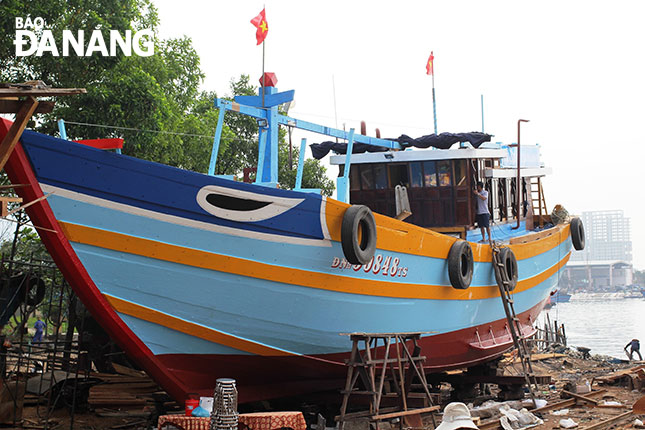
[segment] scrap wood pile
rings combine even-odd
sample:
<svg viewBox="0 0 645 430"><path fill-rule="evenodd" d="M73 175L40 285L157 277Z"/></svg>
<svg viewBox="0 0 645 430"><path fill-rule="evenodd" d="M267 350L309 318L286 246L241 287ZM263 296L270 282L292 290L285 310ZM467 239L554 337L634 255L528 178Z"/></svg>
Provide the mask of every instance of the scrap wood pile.
<svg viewBox="0 0 645 430"><path fill-rule="evenodd" d="M645 365L634 366L628 363L618 364L599 359L582 360L576 356L559 354L554 356L533 357L540 360L539 373L550 373L555 383L549 386L541 386L543 391L537 393L537 397L544 399L547 403L536 409L527 404L506 402L494 404L485 404L472 410L473 415L480 418L479 428L484 430L533 428L539 430L566 428L574 428L582 430L645 428L640 425L645 419ZM527 424L528 414L519 412L524 408L543 421L538 424ZM510 410L520 419L514 421ZM511 366L512 356L506 361Z"/></svg>
<svg viewBox="0 0 645 430"><path fill-rule="evenodd" d="M583 430L594 430L614 428L626 429L631 428L645 428L640 426L645 416L645 397L633 404L623 402L606 389L602 389L589 392L584 395L561 391L561 395L571 397L564 400L553 400L536 409L514 409L522 406L504 404L484 405L471 411L474 416L484 417L493 414L494 418L482 421L478 424L479 430L505 429L503 430L530 428L541 430L560 428L575 428ZM498 409L499 413L491 412L491 409Z"/></svg>
<svg viewBox="0 0 645 430"><path fill-rule="evenodd" d="M91 387L89 393L88 404L95 410L103 409L118 410L131 410L136 409L141 410L145 406L154 406L153 394L161 389L146 373L115 365L118 374L93 373L92 377L100 379L102 382Z"/></svg>
<svg viewBox="0 0 645 430"><path fill-rule="evenodd" d="M640 365L635 367L619 371L608 375L596 377L593 380L601 385L618 385L626 387L631 390L644 391L645 387L645 365Z"/></svg>

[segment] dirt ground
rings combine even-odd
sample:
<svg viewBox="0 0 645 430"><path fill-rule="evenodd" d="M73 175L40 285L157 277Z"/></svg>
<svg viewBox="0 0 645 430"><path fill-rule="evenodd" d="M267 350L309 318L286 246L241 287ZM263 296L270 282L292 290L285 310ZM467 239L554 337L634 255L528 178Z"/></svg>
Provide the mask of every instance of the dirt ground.
<svg viewBox="0 0 645 430"><path fill-rule="evenodd" d="M550 375L553 383L549 386L541 385L536 397L546 400L549 405L562 401L562 390L584 389L588 382L593 391L604 390L607 391L592 398L599 401L619 402L622 407L603 408L577 400L576 405L567 407L568 411L564 416L552 413L565 408L542 412L537 415L544 420L543 424L533 427L537 430L558 429L561 419L572 418L578 425L577 429L586 429L607 419L631 410L631 406L645 394L645 363L618 363L610 361L608 357L600 357L596 356L591 359L582 359L576 350L566 353L532 362L534 373L538 375ZM73 428L81 430L110 429L128 428L133 429L150 429L154 422L153 413L154 407L148 405L128 410L106 409L98 411L104 415L114 414L119 416L98 416L96 411L89 411L75 414ZM46 414L42 406L38 407L33 405L24 407L22 428L37 429L46 428L42 419ZM66 408L59 408L49 415L48 429L69 429L71 418ZM630 429L636 417L645 422L645 415L633 415L613 426L598 427L606 429ZM510 358L499 365L506 375L521 375L521 364L513 364ZM498 417L482 417L480 428L485 429L501 428ZM365 430L369 427L367 421L358 421L345 426L345 430ZM612 382L597 380L643 366L640 371L636 370ZM397 423L384 423L379 427L385 430L399 428ZM430 418L426 417L423 421L429 425L425 428L432 428ZM440 416L436 416L436 422L440 423ZM493 387L492 395L497 391Z"/></svg>
<svg viewBox="0 0 645 430"><path fill-rule="evenodd" d="M641 370L619 378L614 382L603 382L598 379L640 367L644 363L616 363L608 357L595 356L590 359L582 359L576 351L569 351L565 356L543 359L532 363L535 375L551 375L553 383L551 386L541 386L542 390L535 396L548 401L548 406L563 400L563 396L569 398L562 390L572 391L578 387L585 391L584 387L587 382L593 391L606 390L605 393L592 397L601 404L608 402L618 402L623 406L610 408L598 407L583 401L578 401L576 405L542 412L538 415L545 423L532 428L539 430L556 429L560 428L560 420L569 418L578 424L578 429L583 429L629 411L634 403L645 395L645 373ZM632 414L630 417L613 426L605 426L599 428L630 429L636 417L645 422L645 415ZM521 374L521 365L508 363L504 368L506 375ZM553 414L567 408L569 412L562 415ZM637 381L626 383L626 379L640 379L642 383ZM633 388L641 388L640 392Z"/></svg>

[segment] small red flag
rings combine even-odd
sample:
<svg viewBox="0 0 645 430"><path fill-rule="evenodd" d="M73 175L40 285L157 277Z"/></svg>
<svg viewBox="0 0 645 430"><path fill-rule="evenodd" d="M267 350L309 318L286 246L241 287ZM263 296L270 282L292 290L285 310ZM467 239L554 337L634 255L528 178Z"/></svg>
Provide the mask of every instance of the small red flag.
<svg viewBox="0 0 645 430"><path fill-rule="evenodd" d="M427 75L433 75L433 63L434 57L433 52L432 50L426 66Z"/></svg>
<svg viewBox="0 0 645 430"><path fill-rule="evenodd" d="M259 14L259 15L254 18L250 21L257 29L256 33L257 45L261 44L265 39L267 35L268 31L268 25L266 19L265 12L264 8Z"/></svg>

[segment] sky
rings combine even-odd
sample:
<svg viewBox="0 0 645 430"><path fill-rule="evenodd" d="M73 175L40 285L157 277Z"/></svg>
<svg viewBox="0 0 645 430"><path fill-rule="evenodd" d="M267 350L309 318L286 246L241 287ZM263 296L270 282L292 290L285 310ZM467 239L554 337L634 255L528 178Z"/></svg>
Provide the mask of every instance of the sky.
<svg viewBox="0 0 645 430"><path fill-rule="evenodd" d="M424 68L433 50L438 132L482 131L481 96L484 100L484 131L494 135L493 142L516 143L519 118L531 120L522 126L521 144L541 144L542 161L554 171L543 183L548 208L560 203L573 215L584 211L621 209L631 218L634 268L645 269L645 237L643 180L645 135L641 123L645 118L645 1L469 1L449 0L417 1L338 1L278 0L252 1L153 0L161 19L160 34L163 38L189 36L201 60L201 67L206 76L202 88L216 91L220 96L229 95L229 81L247 73L257 85L262 69L262 47L256 45L255 29L250 22L265 6L269 31L266 41L265 71L277 73L279 90L296 89L296 102L289 115L330 126L360 129L360 120L367 121L369 135L377 126L385 137L396 137L403 133L416 137L434 132L432 106L432 80ZM310 144L321 140L316 135L294 134L294 143L307 136Z"/></svg>

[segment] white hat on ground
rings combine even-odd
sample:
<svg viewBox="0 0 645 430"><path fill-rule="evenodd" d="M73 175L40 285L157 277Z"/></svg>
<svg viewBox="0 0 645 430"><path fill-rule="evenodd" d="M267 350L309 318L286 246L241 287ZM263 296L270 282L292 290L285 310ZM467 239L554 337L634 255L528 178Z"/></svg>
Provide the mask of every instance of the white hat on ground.
<svg viewBox="0 0 645 430"><path fill-rule="evenodd" d="M469 429L473 429L478 430L478 427L473 423L470 411L464 403L456 402L447 405L444 410L442 422L435 430L446 430Z"/></svg>

